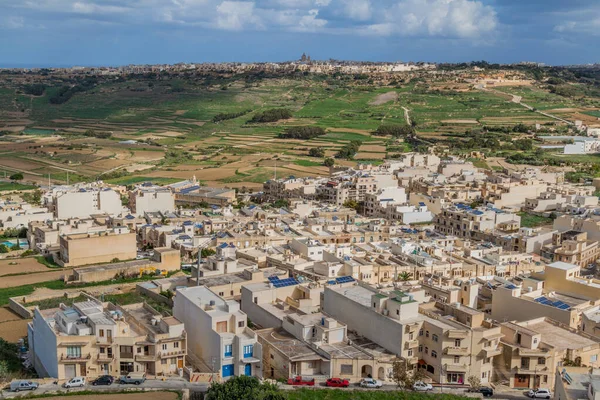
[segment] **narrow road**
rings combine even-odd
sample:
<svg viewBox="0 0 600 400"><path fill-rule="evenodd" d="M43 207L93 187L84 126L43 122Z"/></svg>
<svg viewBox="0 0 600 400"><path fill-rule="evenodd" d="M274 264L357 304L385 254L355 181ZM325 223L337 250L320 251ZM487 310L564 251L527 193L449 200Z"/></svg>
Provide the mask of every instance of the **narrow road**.
<svg viewBox="0 0 600 400"><path fill-rule="evenodd" d="M402 106L402 108L404 111L404 116L407 123L407 125L411 126L411 122L409 114L409 109L405 108L407 107Z"/></svg>

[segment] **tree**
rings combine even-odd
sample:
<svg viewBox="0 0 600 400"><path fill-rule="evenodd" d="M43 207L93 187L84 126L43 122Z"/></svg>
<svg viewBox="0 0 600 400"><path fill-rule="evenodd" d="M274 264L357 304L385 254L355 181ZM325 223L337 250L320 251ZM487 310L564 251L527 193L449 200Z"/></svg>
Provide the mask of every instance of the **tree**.
<svg viewBox="0 0 600 400"><path fill-rule="evenodd" d="M478 390L481 386L481 381L479 377L474 375L470 376L469 376L467 380L472 389Z"/></svg>
<svg viewBox="0 0 600 400"><path fill-rule="evenodd" d="M278 208L287 208L290 206L290 202L288 200L284 199L278 199L280 200L276 200L273 204L273 207Z"/></svg>
<svg viewBox="0 0 600 400"><path fill-rule="evenodd" d="M4 244L0 244L0 253L7 253L9 252L9 248Z"/></svg>
<svg viewBox="0 0 600 400"><path fill-rule="evenodd" d="M329 167L333 167L335 163L335 160L332 158L326 158L323 163L325 167L326 166Z"/></svg>
<svg viewBox="0 0 600 400"><path fill-rule="evenodd" d="M407 388L411 386L410 384L411 378L410 374L408 370L406 361L402 360L398 360L393 363L392 368L392 378L398 387L399 388Z"/></svg>
<svg viewBox="0 0 600 400"><path fill-rule="evenodd" d="M285 129L285 132L279 134L279 138L300 139L309 140L316 137L321 136L327 134L323 128L314 126L297 126L295 127L290 127Z"/></svg>
<svg viewBox="0 0 600 400"><path fill-rule="evenodd" d="M398 274L398 280L405 282L410 280L411 276L412 275L408 272L405 271Z"/></svg>
<svg viewBox="0 0 600 400"><path fill-rule="evenodd" d="M38 189L34 190L36 191L31 192L27 192L22 195L23 200L31 204L37 205L41 205L42 192Z"/></svg>
<svg viewBox="0 0 600 400"><path fill-rule="evenodd" d="M201 250L201 254L202 258L205 258L213 255L217 253L216 252L214 249L210 248L204 248Z"/></svg>
<svg viewBox="0 0 600 400"><path fill-rule="evenodd" d="M223 383L213 382L206 393L205 400L245 400L249 399L266 400L285 400L286 397L277 386L269 383L261 383L257 378L248 376L236 376Z"/></svg>
<svg viewBox="0 0 600 400"><path fill-rule="evenodd" d="M323 148L317 147L315 147L310 149L308 155L312 157L316 157L321 158L325 156L325 151Z"/></svg>
<svg viewBox="0 0 600 400"><path fill-rule="evenodd" d="M9 176L10 180L23 180L24 178L24 177L23 173L18 172Z"/></svg>

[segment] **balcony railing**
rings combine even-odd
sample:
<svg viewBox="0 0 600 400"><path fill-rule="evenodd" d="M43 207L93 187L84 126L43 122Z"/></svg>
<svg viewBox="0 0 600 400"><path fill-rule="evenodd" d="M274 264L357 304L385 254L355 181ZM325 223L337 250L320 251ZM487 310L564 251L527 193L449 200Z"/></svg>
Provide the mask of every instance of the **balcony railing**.
<svg viewBox="0 0 600 400"><path fill-rule="evenodd" d="M452 330L448 331L448 337L452 339L463 339L467 337L468 336L468 332L466 331L455 330Z"/></svg>
<svg viewBox="0 0 600 400"><path fill-rule="evenodd" d="M548 350L541 349L537 349L519 348L519 354L520 356L533 357L549 357Z"/></svg>
<svg viewBox="0 0 600 400"><path fill-rule="evenodd" d="M63 362L77 362L86 361L90 359L91 359L91 354L87 353L89 354L71 355L61 354L60 361Z"/></svg>
<svg viewBox="0 0 600 400"><path fill-rule="evenodd" d="M469 350L468 348L458 347L447 347L446 350L446 354L451 355L467 355L469 354Z"/></svg>
<svg viewBox="0 0 600 400"><path fill-rule="evenodd" d="M119 358L124 359L132 359L134 358L134 354L132 353L121 352L119 355Z"/></svg>
<svg viewBox="0 0 600 400"><path fill-rule="evenodd" d="M112 354L108 355L110 354L103 353L105 354L99 353L97 356L97 360L100 361L111 361L114 359L114 355Z"/></svg>
<svg viewBox="0 0 600 400"><path fill-rule="evenodd" d="M419 344L417 340L409 340L405 342L405 349L409 349L418 347Z"/></svg>
<svg viewBox="0 0 600 400"><path fill-rule="evenodd" d="M181 355L186 355L186 351L184 350L180 350L176 351L169 351L171 352L163 351L158 353L159 357L164 358L168 358Z"/></svg>
<svg viewBox="0 0 600 400"><path fill-rule="evenodd" d="M155 361L157 358L155 354L136 354L135 356L135 360L138 361L144 362L145 361Z"/></svg>
<svg viewBox="0 0 600 400"><path fill-rule="evenodd" d="M546 374L547 368L548 367L543 367L539 366L539 367L532 369L530 368L532 367L517 367L517 373L522 374Z"/></svg>
<svg viewBox="0 0 600 400"><path fill-rule="evenodd" d="M468 368L468 366L467 365L457 364L446 364L445 369L448 372L467 372Z"/></svg>
<svg viewBox="0 0 600 400"><path fill-rule="evenodd" d="M486 357L493 357L501 354L502 352L502 348L484 348L485 354L486 352Z"/></svg>

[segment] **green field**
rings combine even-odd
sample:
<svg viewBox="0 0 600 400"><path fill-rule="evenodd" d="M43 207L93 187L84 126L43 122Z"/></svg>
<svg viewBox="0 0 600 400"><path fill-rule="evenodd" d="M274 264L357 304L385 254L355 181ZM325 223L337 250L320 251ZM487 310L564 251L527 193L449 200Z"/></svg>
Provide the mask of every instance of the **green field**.
<svg viewBox="0 0 600 400"><path fill-rule="evenodd" d="M35 186L17 183L9 182L0 182L0 191L12 191L27 190L31 190L36 188Z"/></svg>
<svg viewBox="0 0 600 400"><path fill-rule="evenodd" d="M553 221L551 218L547 218L531 214L525 212L521 212L517 214L521 217L521 226L526 227L530 227L532 228L549 225L552 225Z"/></svg>

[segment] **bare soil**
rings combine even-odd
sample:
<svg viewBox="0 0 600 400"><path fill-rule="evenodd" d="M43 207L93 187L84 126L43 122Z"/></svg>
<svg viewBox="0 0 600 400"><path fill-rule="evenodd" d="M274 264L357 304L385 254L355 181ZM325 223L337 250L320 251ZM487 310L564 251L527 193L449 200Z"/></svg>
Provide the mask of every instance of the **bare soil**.
<svg viewBox="0 0 600 400"><path fill-rule="evenodd" d="M18 258L16 259L10 259L0 260L0 276L19 273L44 272L50 271L50 269L44 265L39 263L35 258Z"/></svg>
<svg viewBox="0 0 600 400"><path fill-rule="evenodd" d="M386 92L388 93L381 94L377 96L374 100L369 103L371 105L381 105L392 101L396 101L398 98L398 93L396 92Z"/></svg>

